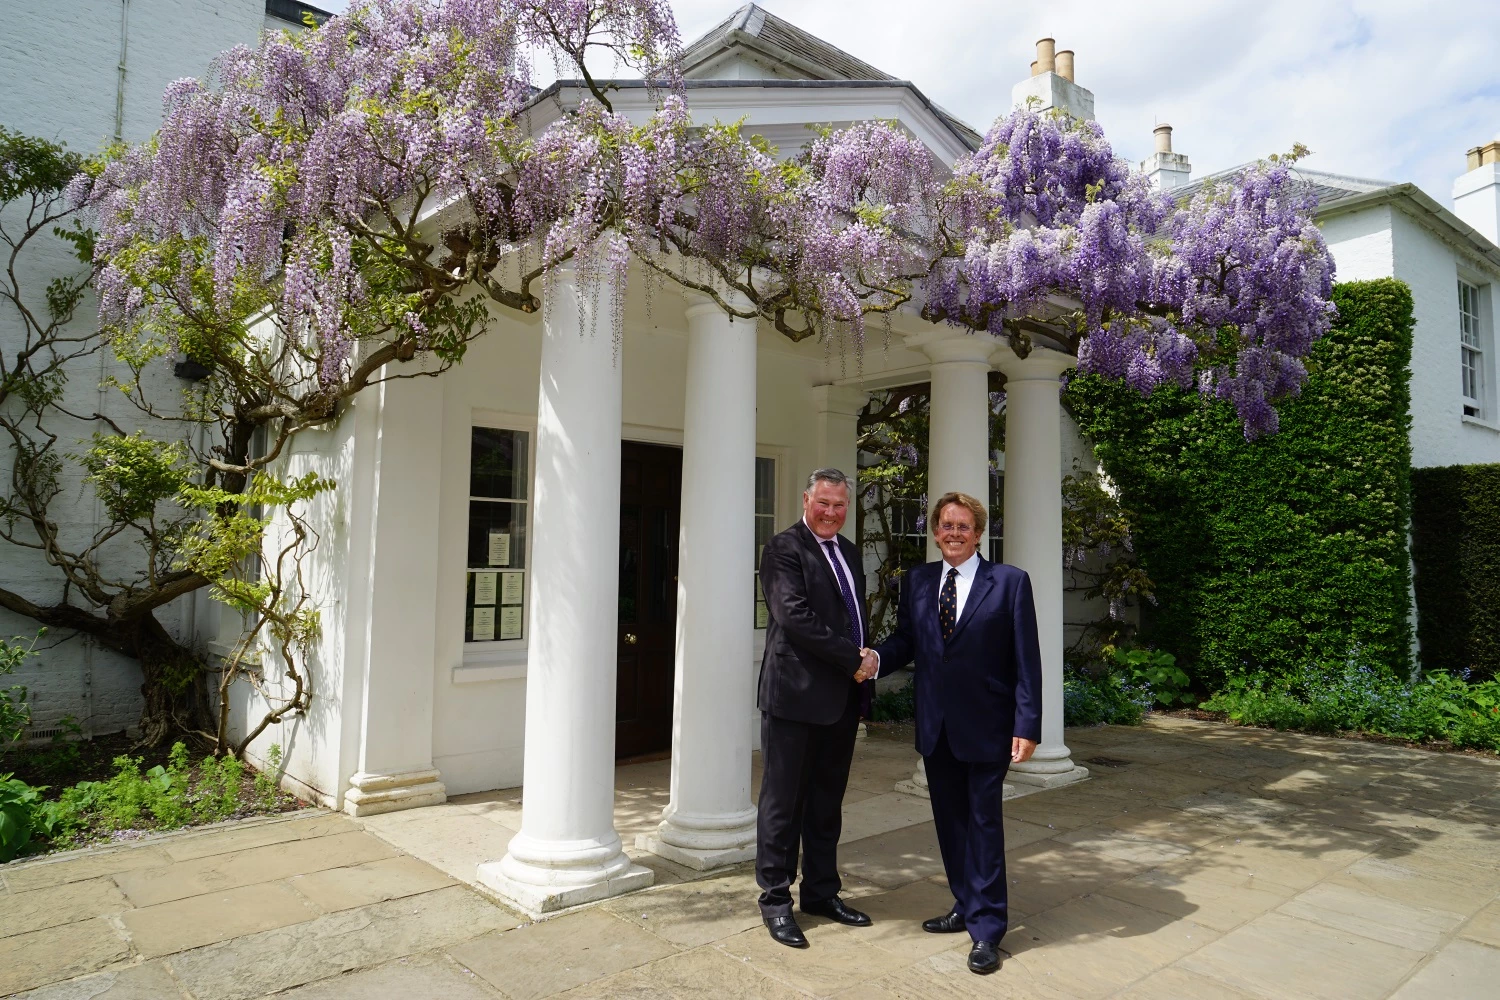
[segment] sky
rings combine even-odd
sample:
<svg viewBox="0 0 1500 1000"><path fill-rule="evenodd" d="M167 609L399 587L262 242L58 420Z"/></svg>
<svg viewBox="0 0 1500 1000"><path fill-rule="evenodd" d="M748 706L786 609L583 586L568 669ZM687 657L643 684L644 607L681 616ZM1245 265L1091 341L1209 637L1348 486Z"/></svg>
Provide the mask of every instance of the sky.
<svg viewBox="0 0 1500 1000"><path fill-rule="evenodd" d="M1441 204L1451 206L1452 181L1465 170L1465 150L1500 137L1500 4L1489 0L1216 0L1202 3L973 0L766 0L760 6L898 78L912 81L928 97L981 131L1009 108L1010 87L1028 74L1037 39L1049 35L1076 54L1076 81L1095 94L1096 115L1119 155L1138 162L1152 150L1152 127L1160 121L1174 125L1174 151L1189 155L1195 178L1304 143L1312 152L1307 168L1395 182L1413 181ZM675 0L673 6L685 44L716 24L737 7L733 0ZM348 0L324 0L322 6L341 11Z"/></svg>

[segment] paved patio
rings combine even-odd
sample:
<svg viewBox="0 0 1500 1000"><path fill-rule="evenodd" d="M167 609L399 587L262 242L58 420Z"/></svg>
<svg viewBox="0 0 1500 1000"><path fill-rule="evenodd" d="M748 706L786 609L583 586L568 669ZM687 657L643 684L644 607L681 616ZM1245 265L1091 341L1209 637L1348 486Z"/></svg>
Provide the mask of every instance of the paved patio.
<svg viewBox="0 0 1500 1000"><path fill-rule="evenodd" d="M966 971L967 938L923 934L916 923L948 904L926 802L890 790L915 764L909 747L874 735L860 743L848 798L841 860L848 894L876 918L872 929L850 929L805 917L811 949L800 952L774 945L760 927L748 865L706 877L643 855L658 877L654 888L533 924L467 884L478 861L498 858L521 815L513 792L462 796L442 806L357 821L321 812L192 832L0 868L0 992L48 1000L296 998L438 998L644 997L1059 998L1489 998L1500 987L1500 761L1156 718L1145 727L1069 731L1068 743L1096 777L1081 784L1013 800L1006 805L1013 917L1000 972L984 979ZM653 824L666 800L667 763L626 766L617 772L617 826L628 844Z"/></svg>

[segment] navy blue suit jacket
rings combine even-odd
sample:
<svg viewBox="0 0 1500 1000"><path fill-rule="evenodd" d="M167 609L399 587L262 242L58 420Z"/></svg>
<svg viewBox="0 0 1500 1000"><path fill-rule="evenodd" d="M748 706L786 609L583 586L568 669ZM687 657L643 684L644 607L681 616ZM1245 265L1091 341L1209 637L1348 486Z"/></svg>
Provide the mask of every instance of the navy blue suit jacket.
<svg viewBox="0 0 1500 1000"><path fill-rule="evenodd" d="M1015 567L981 560L954 633L945 644L940 631L938 609L939 582L945 563L940 560L912 568L903 582L895 631L877 649L882 674L915 661L916 748L923 756L930 756L944 727L954 757L969 764L1009 761L1013 736L1041 742L1041 662L1032 589L1027 573Z"/></svg>

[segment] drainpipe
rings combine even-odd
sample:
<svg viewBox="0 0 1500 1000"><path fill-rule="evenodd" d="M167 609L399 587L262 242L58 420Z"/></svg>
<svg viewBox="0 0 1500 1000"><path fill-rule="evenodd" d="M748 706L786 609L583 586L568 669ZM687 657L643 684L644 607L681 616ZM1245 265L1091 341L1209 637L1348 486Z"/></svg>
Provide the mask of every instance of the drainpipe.
<svg viewBox="0 0 1500 1000"><path fill-rule="evenodd" d="M121 0L120 54L117 69L117 95L116 102L114 139L117 143L123 141L123 133L128 44L128 22L129 0Z"/></svg>

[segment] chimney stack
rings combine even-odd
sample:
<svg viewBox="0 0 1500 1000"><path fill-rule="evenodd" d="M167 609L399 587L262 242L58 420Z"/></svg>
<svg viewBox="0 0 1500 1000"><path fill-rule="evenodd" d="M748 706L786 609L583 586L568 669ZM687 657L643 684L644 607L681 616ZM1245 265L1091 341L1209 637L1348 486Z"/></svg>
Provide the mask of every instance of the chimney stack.
<svg viewBox="0 0 1500 1000"><path fill-rule="evenodd" d="M1041 110L1056 108L1082 120L1094 120L1094 96L1091 91L1077 85L1074 79L1075 67L1075 53L1071 50L1057 51L1055 39L1046 36L1036 42L1036 60L1031 63L1029 77L1015 85L1012 90L1012 108L1018 108L1030 105Z"/></svg>
<svg viewBox="0 0 1500 1000"><path fill-rule="evenodd" d="M1033 75L1038 75L1049 72L1054 72L1056 59L1055 42L1053 38L1048 37L1036 41L1037 59L1033 66Z"/></svg>
<svg viewBox="0 0 1500 1000"><path fill-rule="evenodd" d="M1154 128L1154 154L1140 164L1141 169L1153 186L1160 190L1170 190L1189 184L1191 177L1191 165L1187 156L1172 151L1172 126L1163 122Z"/></svg>
<svg viewBox="0 0 1500 1000"><path fill-rule="evenodd" d="M1056 73L1070 82L1074 81L1074 52L1070 50L1063 50L1056 53L1055 60Z"/></svg>
<svg viewBox="0 0 1500 1000"><path fill-rule="evenodd" d="M1452 192L1455 214L1495 244L1500 245L1500 137L1482 146L1475 147L1467 151L1467 171L1455 181Z"/></svg>

